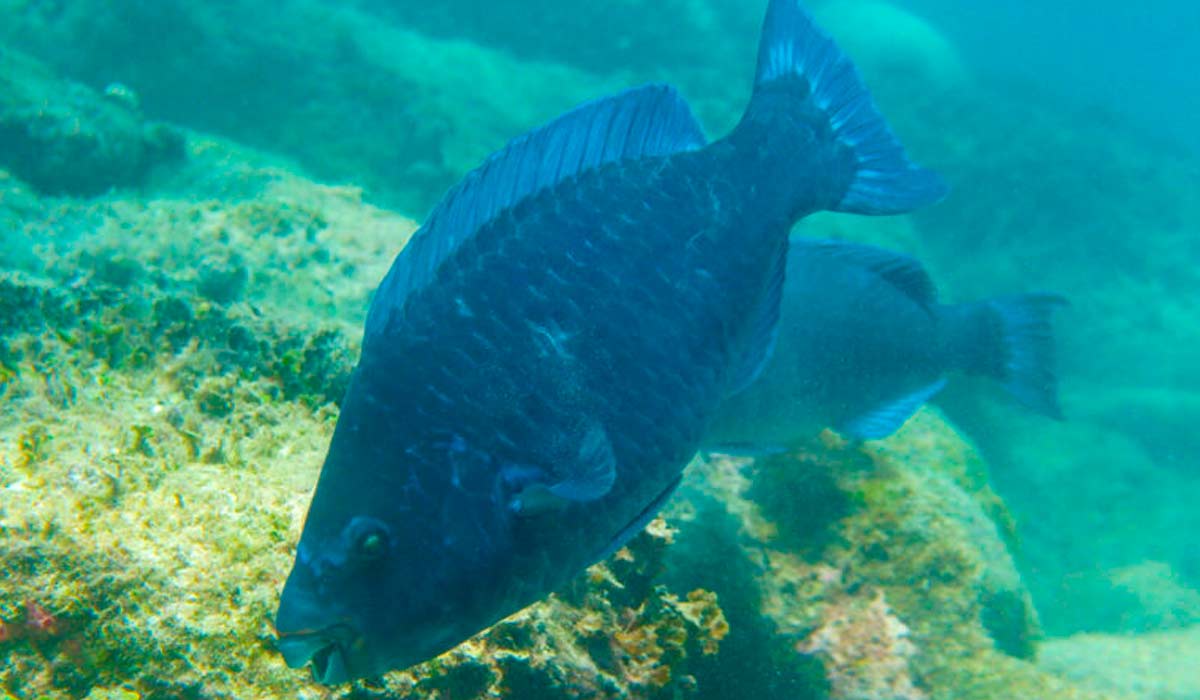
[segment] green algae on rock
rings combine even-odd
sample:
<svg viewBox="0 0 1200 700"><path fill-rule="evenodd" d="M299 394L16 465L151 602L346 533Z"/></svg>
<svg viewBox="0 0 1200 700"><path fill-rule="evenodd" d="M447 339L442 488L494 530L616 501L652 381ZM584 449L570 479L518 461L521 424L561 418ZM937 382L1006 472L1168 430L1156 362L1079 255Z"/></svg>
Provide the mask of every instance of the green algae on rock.
<svg viewBox="0 0 1200 700"><path fill-rule="evenodd" d="M59 244L34 247L38 263L0 279L0 397L9 408L0 423L0 568L0 620L20 626L31 602L57 620L56 634L3 640L0 687L18 697L72 697L134 692L143 697L322 696L303 676L287 669L273 650L269 618L353 357L372 276L381 276L391 239L407 237L413 224L360 203L353 192L316 186L278 172L253 187L253 195L201 201L112 197L99 202L35 202L42 217L86 223ZM1072 697L1072 687L1026 661L1037 632L1027 595L1008 554L1009 525L977 455L929 410L893 439L858 449L830 437L807 452L750 464L720 458L694 467L670 517L679 533L657 521L649 533L570 587L427 665L335 691L333 697L496 697L504 693L577 698L720 698L721 676L766 693L782 679L802 697L1004 697L1008 687L1025 688L1029 697ZM187 261L222 258L235 249L248 271L240 296L221 302L206 298ZM287 278L300 287L324 287L324 303L288 298ZM752 612L726 618L726 600ZM121 257L129 249L143 262L133 267ZM303 262L324 248L325 265Z"/></svg>
<svg viewBox="0 0 1200 700"><path fill-rule="evenodd" d="M127 316L145 289L78 291L69 297L51 287L8 278L0 288L2 298L32 302L27 324L14 314L5 325L6 371L0 387L8 411L0 422L0 567L0 619L14 623L22 606L35 605L57 619L54 633L1 638L0 687L20 697L75 697L121 686L148 697L320 696L302 675L287 669L272 649L269 616L295 540L304 504L332 426L336 376L322 369L309 375L311 402L289 397L271 349L293 343L277 322L232 317L198 297L166 297L146 305L179 309L178 343L159 331L157 323ZM700 590L678 597L651 582L672 533L660 523L564 595L533 607L440 659L408 672L340 691L339 697L495 696L502 689L540 689L544 697L676 697L695 688L686 670L689 659L715 653L725 627L715 597ZM87 342L96 324L130 328L121 341L141 349L142 360ZM236 321L251 352L223 365L221 342ZM328 331L316 331L305 345L320 348L320 364L349 369L350 357L314 343Z"/></svg>
<svg viewBox="0 0 1200 700"><path fill-rule="evenodd" d="M29 253L13 271L0 272L0 398L7 408L0 422L0 689L17 697L328 697L301 674L286 668L274 650L269 620L353 360L370 290L415 224L362 203L356 190L317 186L273 166L248 168L228 145L200 137L188 140L200 163L229 163L229 183L183 169L157 181L160 199L117 194L90 201L60 201L35 197L0 200L0 211L23 222L12 238ZM337 691L346 697L493 697L508 691L557 692L546 697L681 697L695 692L688 665L716 653L726 625L714 595L697 589L675 595L654 581L672 532L659 522L606 565L598 565L572 589L513 618L442 658L404 673ZM215 300L196 263L215 269L235 259L245 271L238 294ZM233 192L231 198L186 199L190 177L200 177L202 192ZM29 610L43 611L55 624L31 634Z"/></svg>
<svg viewBox="0 0 1200 700"><path fill-rule="evenodd" d="M826 687L806 691L811 698L1098 698L1115 696L1085 691L1037 667L1032 660L1039 630L1029 595L1008 551L1012 528L1003 505L987 485L986 468L977 453L927 407L893 438L856 447L828 433L804 452L752 461L715 456L700 462L682 490L693 508L675 507L667 516L677 518L684 547L712 545L690 540L691 527L726 520L723 537L734 537L745 558L736 567L747 567L748 576L698 576L699 583L716 591L724 601L735 601L740 593L726 586L757 585L757 610L786 649L774 646L775 663L801 668L815 660ZM736 642L742 618L731 615L731 644Z"/></svg>

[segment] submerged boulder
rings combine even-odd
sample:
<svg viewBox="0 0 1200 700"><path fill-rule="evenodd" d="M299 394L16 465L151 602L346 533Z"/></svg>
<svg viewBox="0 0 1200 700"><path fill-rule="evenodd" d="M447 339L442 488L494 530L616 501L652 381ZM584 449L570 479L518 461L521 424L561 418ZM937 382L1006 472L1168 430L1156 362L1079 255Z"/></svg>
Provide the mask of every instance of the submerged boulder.
<svg viewBox="0 0 1200 700"><path fill-rule="evenodd" d="M926 90L930 88L946 89L962 85L968 77L967 68L958 50L948 37L927 20L914 13L887 2L875 0L834 0L816 7L820 24L828 30L868 76L874 78L893 78L901 76L913 85Z"/></svg>
<svg viewBox="0 0 1200 700"><path fill-rule="evenodd" d="M721 654L734 658L738 643L754 647L754 655L770 657L776 674L790 674L789 691L794 698L908 698L1107 697L1079 690L1033 663L1040 631L1032 601L1010 553L1014 531L1005 507L988 486L986 466L974 448L928 407L891 439L855 446L828 432L800 452L754 460L715 456L698 462L667 517L680 528L679 546L670 554L668 580L686 577L719 595L732 628ZM779 685L779 676L738 680L768 698ZM732 557L719 571L702 570L705 549L711 547Z"/></svg>
<svg viewBox="0 0 1200 700"><path fill-rule="evenodd" d="M144 121L135 96L128 88L114 83L102 94L58 78L29 57L7 49L0 49L0 168L5 168L43 193L54 195L94 196L114 187L139 185L154 166L183 157L182 135L169 127Z"/></svg>
<svg viewBox="0 0 1200 700"><path fill-rule="evenodd" d="M124 688L146 697L486 697L520 689L548 698L682 697L697 688L687 669L694 659L716 654L727 627L715 595L697 588L673 592L654 581L673 533L661 520L605 564L595 566L568 590L505 621L435 661L326 694L302 673L287 668L272 647L271 618L337 408L329 400L340 395L352 358L340 333L330 327L300 335L283 324L225 310L196 297L163 294L145 304L136 298L141 292L107 288L63 294L52 286L9 277L0 280L5 332L0 337L0 395L8 408L0 422L0 492L0 690L22 697L82 697L100 689Z"/></svg>
<svg viewBox="0 0 1200 700"><path fill-rule="evenodd" d="M1048 642L1042 651L1040 662L1042 667L1078 682L1083 686L1111 693L1121 693L1131 697L1150 698L1157 700L1189 700L1200 696L1200 675L1197 671L1197 661L1200 657L1200 627L1195 626L1176 630L1156 632L1143 635L1080 634Z"/></svg>

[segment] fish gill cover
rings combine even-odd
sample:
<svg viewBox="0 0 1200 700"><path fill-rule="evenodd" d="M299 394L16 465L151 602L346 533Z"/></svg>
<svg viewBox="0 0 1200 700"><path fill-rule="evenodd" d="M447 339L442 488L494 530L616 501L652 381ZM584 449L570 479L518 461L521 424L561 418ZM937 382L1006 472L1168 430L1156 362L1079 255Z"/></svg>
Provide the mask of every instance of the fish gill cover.
<svg viewBox="0 0 1200 700"><path fill-rule="evenodd" d="M628 35L548 43L540 55L513 49L479 14L467 40L416 19L376 21L389 8L294 2L263 14L257 4L93 3L0 3L5 49L1 117L9 147L0 150L0 401L0 697L733 697L1191 697L1199 604L1193 555L1195 473L1187 471L1189 398L1193 232L1197 222L1193 162L1044 95L936 68L954 46L919 22L887 42L865 39L904 12L882 3L839 2L817 8L855 57L904 141L951 179L956 193L934 210L906 219L809 218L800 235L877 244L896 252L848 291L872 290L881 278L917 298L900 250L921 260L943 303L1049 288L1073 302L1057 319L1067 423L1025 419L1007 409L1000 391L952 376L938 400L960 429L927 406L887 441L857 445L827 434L737 459L714 456L691 466L676 496L646 534L538 604L429 663L329 690L314 685L275 654L269 621L355 358L369 296L416 223L366 202L402 202L414 214L503 140L579 101L649 77L674 60L656 37L668 36L685 64L674 74L711 134L737 118L751 65L757 11L696 2L619 6L608 21L633 27ZM365 182L369 190L315 184L288 160L192 130L196 126L292 156L326 176ZM538 20L571 31L548 5ZM450 2L443 11L471 17L469 2ZM891 17L883 26L844 18ZM664 35L662 12L680 19Z"/></svg>

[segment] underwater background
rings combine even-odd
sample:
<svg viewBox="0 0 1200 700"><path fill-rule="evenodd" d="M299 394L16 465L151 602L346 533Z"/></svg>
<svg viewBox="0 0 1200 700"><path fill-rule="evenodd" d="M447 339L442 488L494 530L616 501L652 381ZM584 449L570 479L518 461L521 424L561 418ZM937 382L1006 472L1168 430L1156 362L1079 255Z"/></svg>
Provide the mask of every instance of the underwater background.
<svg viewBox="0 0 1200 700"><path fill-rule="evenodd" d="M800 233L882 245L921 259L949 301L1048 289L1072 301L1055 319L1064 422L1026 415L992 386L960 378L895 436L857 448L826 432L803 453L753 460L717 457L692 465L683 488L647 533L564 591L428 665L330 690L285 667L272 648L271 617L353 362L368 298L398 250L445 189L509 139L584 100L650 80L677 84L712 136L730 128L747 100L764 0L633 0L580 4L537 0L354 1L0 0L0 698L471 697L1106 698L1200 698L1200 205L1199 7L1185 2L988 2L828 0L810 6L853 59L912 157L941 173L953 189L944 202L909 216L877 219L824 214L803 221Z"/></svg>

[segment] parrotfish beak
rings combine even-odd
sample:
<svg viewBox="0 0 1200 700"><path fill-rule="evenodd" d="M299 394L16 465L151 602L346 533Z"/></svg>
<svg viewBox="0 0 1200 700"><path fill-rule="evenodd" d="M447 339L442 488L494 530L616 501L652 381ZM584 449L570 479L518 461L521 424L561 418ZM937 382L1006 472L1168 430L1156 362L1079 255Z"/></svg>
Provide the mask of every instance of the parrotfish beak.
<svg viewBox="0 0 1200 700"><path fill-rule="evenodd" d="M330 685L346 682L355 677L350 673L347 647L356 636L349 627L339 625L319 632L287 634L281 635L277 643L277 648L290 668L299 668L311 663L314 680L320 683Z"/></svg>

